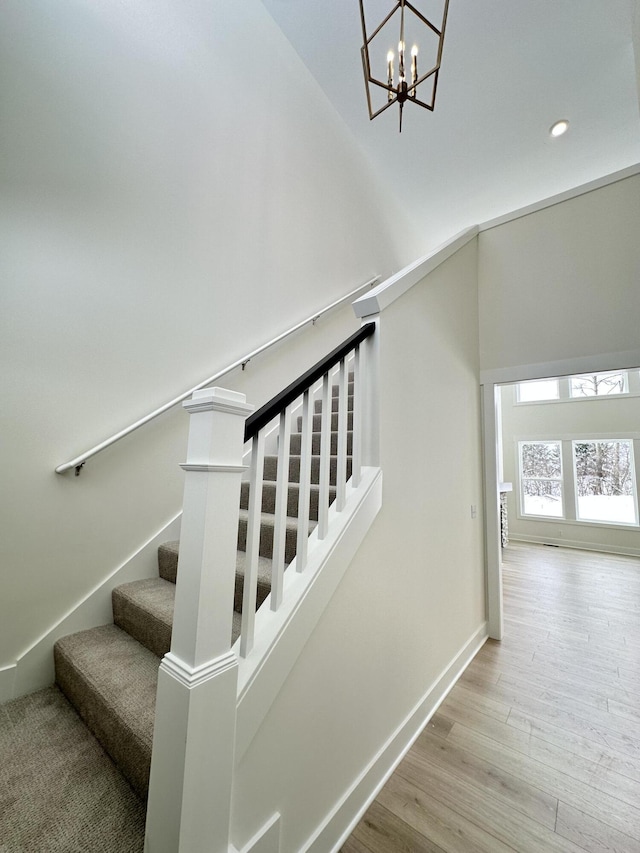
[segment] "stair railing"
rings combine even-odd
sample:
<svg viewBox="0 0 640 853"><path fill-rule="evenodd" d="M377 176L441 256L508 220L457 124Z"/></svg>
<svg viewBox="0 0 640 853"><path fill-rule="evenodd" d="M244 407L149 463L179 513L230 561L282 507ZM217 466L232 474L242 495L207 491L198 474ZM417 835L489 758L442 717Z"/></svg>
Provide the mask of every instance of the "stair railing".
<svg viewBox="0 0 640 853"><path fill-rule="evenodd" d="M350 361L354 374L352 485L359 482L363 466L378 466L376 431L362 428L366 409L375 413L375 347L362 345L376 330L376 322L367 324L253 415L242 394L219 388L199 389L183 404L190 414L183 511L171 651L164 656L159 669L145 844L146 853L228 853L238 706L239 659L231 645L241 479L245 470L242 438L251 443L250 519L247 534L247 566L245 570L242 633L245 638L241 654L247 654L253 645L265 435L268 425L277 417L280 431L276 526L279 530L271 607L277 609L284 599L283 521L286 517L288 478L287 460L292 411L302 397L302 446L299 491L299 530L294 574L304 572L307 557L314 384L320 382L321 407L320 499L318 537L327 536L329 507L331 399L331 373L338 366L338 451L335 465L336 511L348 507L347 399Z"/></svg>
<svg viewBox="0 0 640 853"><path fill-rule="evenodd" d="M245 427L245 442L251 442L251 458L245 568L240 646L240 656L245 657L251 652L254 642L259 559L263 477L266 434L275 420L279 420L274 532L270 606L276 612L283 602L289 475L289 450L291 433L292 411L301 405L302 419L295 572L303 572L307 564L308 554L311 480L314 386L319 382L321 422L318 468L318 540L322 541L327 535L330 497L331 461L330 442L332 411L332 371L338 365L337 430L337 450L335 462L336 511L341 512L345 507L347 481L351 476L354 487L360 483L363 454L362 449L362 371L361 344L375 332L375 323L366 323L353 335L247 419ZM351 474L348 474L348 383L351 370L353 375L353 392Z"/></svg>

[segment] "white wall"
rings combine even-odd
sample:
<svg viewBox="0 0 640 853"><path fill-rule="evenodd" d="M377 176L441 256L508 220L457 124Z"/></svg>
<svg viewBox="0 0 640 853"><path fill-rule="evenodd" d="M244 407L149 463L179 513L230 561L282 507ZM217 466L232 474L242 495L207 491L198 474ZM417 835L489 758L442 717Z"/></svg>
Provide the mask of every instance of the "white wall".
<svg viewBox="0 0 640 853"><path fill-rule="evenodd" d="M504 480L514 484L514 491L507 494L509 538L621 553L640 554L640 529L580 522L563 519L554 520L523 518L518 515L517 475L518 465L517 441L529 439L577 439L583 437L636 438L640 437L640 396L558 400L548 404L515 404L515 386L503 386L501 390L504 464Z"/></svg>
<svg viewBox="0 0 640 853"><path fill-rule="evenodd" d="M367 765L474 635L484 629L485 609L479 409L476 261L478 244L475 239L381 313L381 459L384 481L383 508L239 767L234 790L234 843L239 847L278 810L282 815L282 853L302 850L319 823L343 797ZM471 504L478 506L478 518L471 519ZM313 849L330 850L326 842Z"/></svg>
<svg viewBox="0 0 640 853"><path fill-rule="evenodd" d="M0 668L11 664L71 607L174 515L181 501L186 417L178 410L88 464L80 478L54 475L53 469L376 274L387 275L417 255L417 243L401 213L392 208L326 100L260 2L226 3L195 0L126 3L109 0L6 0L0 6L0 124L2 128L0 342L2 417L0 460L2 474L0 560L3 582L0 604ZM228 381L259 403L358 325L346 309L337 316Z"/></svg>
<svg viewBox="0 0 640 853"><path fill-rule="evenodd" d="M536 373L524 369L533 365L548 365L552 376L560 363L581 359L594 363L595 368L635 366L639 347L638 320L640 313L640 241L637 234L640 217L640 176L637 175L482 232L479 241L480 357L482 373L503 373L504 379L532 378ZM630 363L614 363L623 359L611 355L633 351ZM612 356L612 363L606 364L604 356Z"/></svg>

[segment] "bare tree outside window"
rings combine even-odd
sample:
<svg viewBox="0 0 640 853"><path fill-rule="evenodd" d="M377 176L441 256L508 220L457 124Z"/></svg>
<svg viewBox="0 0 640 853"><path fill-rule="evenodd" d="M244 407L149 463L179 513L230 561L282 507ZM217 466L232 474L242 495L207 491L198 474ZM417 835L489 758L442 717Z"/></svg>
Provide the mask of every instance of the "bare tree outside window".
<svg viewBox="0 0 640 853"><path fill-rule="evenodd" d="M622 394L627 392L626 381L626 373L622 372L616 373L599 373L580 376L573 376L570 380L570 391L572 397L592 397Z"/></svg>
<svg viewBox="0 0 640 853"><path fill-rule="evenodd" d="M578 518L584 520L594 520L625 523L636 523L634 466L631 440L606 440L584 442L577 441L573 442L576 483Z"/></svg>
<svg viewBox="0 0 640 853"><path fill-rule="evenodd" d="M558 517L563 517L561 444L550 440L537 442L520 442L521 483L522 487L522 509L524 514Z"/></svg>

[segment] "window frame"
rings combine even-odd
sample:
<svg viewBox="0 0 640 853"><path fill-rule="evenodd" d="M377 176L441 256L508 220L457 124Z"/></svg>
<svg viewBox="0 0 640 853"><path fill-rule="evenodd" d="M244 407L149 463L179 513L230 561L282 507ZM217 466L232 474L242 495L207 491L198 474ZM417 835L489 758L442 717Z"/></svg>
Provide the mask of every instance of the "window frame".
<svg viewBox="0 0 640 853"><path fill-rule="evenodd" d="M590 373L583 373L557 377L548 377L540 379L532 379L514 383L515 388L514 401L515 406L528 406L555 405L561 403L578 403L586 401L617 400L640 396L640 368L630 368L622 370L603 370ZM613 394L573 396L572 391L572 380L593 375L599 376L614 375L623 375L624 391ZM558 396L535 400L521 400L521 386L528 385L538 382L553 381L557 381Z"/></svg>
<svg viewBox="0 0 640 853"><path fill-rule="evenodd" d="M542 519L565 520L565 486L563 452L562 439L551 439L525 439L517 441L517 450L519 486L520 516L526 519ZM522 450L523 446L534 444L557 445L559 449L560 473L558 477L537 477L525 476L523 469L523 459ZM540 513L533 513L525 511L525 502L524 485L525 481L532 481L558 483L560 487L560 515L548 515Z"/></svg>
<svg viewBox="0 0 640 853"><path fill-rule="evenodd" d="M628 396L630 392L629 387L629 375L630 371L624 370L613 370L611 371L604 371L582 374L577 374L567 377L568 383L569 398L571 401L578 400L598 400L608 398L616 399L622 397ZM609 394L579 395L573 393L573 384L574 380L585 379L594 376L598 377L615 376L622 376L623 386L623 390L618 392Z"/></svg>
<svg viewBox="0 0 640 853"><path fill-rule="evenodd" d="M640 528L640 520L638 508L638 481L635 454L635 442L633 438L623 437L592 436L585 438L574 438L570 440L575 507L575 522L581 524L590 524L628 528ZM575 449L577 444L620 443L624 442L629 445L630 467L633 488L632 493L634 512L634 521L630 522L618 520L613 520L586 518L580 517L579 503L577 463Z"/></svg>

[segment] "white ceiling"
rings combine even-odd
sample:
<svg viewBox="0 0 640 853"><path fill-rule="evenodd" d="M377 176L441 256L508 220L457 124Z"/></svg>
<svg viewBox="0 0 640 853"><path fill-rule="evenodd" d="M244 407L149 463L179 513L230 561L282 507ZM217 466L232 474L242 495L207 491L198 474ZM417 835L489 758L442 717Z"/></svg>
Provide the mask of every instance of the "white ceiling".
<svg viewBox="0 0 640 853"><path fill-rule="evenodd" d="M362 38L358 0L263 0L265 6L310 70L376 170L418 227L428 248L468 225L481 222L628 166L640 162L640 128L637 83L633 45L633 15L637 0L451 0L435 111L431 113L408 103L405 108L402 134L398 133L397 105L371 122L368 117L360 53ZM567 135L551 140L548 127L560 117L571 121ZM365 0L376 4L373 24L379 9L391 10L392 0Z"/></svg>

